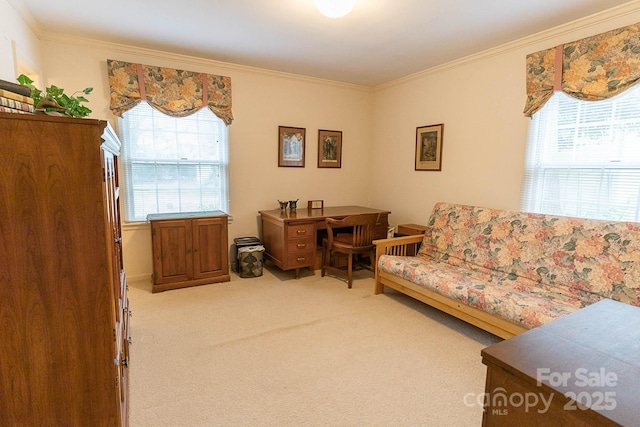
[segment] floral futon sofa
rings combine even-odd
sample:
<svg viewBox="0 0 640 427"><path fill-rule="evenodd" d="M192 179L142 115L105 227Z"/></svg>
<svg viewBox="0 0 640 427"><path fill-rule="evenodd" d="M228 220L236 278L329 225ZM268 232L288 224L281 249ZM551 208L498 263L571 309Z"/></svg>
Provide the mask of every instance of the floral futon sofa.
<svg viewBox="0 0 640 427"><path fill-rule="evenodd" d="M501 337L507 338L541 325L605 298L640 306L640 223L602 221L510 211L438 202L434 208L424 235L376 240L376 265L375 294L383 293L385 286L395 289ZM410 251L420 243L419 250Z"/></svg>

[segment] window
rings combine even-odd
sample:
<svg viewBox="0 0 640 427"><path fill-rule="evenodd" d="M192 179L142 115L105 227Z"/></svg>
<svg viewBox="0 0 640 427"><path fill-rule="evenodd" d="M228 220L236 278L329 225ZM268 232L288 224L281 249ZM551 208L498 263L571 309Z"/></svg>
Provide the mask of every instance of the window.
<svg viewBox="0 0 640 427"><path fill-rule="evenodd" d="M612 98L601 101L580 101L557 91L540 111L534 114L530 124L523 188L522 209L526 211L551 214L623 221L640 221L640 88L639 84Z"/></svg>
<svg viewBox="0 0 640 427"><path fill-rule="evenodd" d="M223 121L206 108L201 109L196 113L186 117L172 117L155 110L145 102L141 103L125 113L120 121L120 128L123 142L122 165L124 176L124 195L125 217L126 221L145 221L147 214L218 210L228 211L228 152L228 131Z"/></svg>

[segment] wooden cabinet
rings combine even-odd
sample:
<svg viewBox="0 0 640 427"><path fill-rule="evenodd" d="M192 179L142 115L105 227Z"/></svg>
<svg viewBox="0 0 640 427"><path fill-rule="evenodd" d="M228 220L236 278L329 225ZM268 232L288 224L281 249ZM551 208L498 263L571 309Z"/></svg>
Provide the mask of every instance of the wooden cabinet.
<svg viewBox="0 0 640 427"><path fill-rule="evenodd" d="M416 224L401 224L397 226L397 236L418 235L423 235L428 228L427 226ZM421 245L421 241L420 243L412 244L408 245L406 249L406 256L413 256L417 254Z"/></svg>
<svg viewBox="0 0 640 427"><path fill-rule="evenodd" d="M428 227L424 225L414 224L401 224L397 226L397 233L400 235L413 235L424 234Z"/></svg>
<svg viewBox="0 0 640 427"><path fill-rule="evenodd" d="M0 113L0 321L0 423L4 426L126 426L128 401L128 325L129 311L122 263L117 162L120 144L107 122L88 119Z"/></svg>
<svg viewBox="0 0 640 427"><path fill-rule="evenodd" d="M190 286L229 281L228 234L227 227L228 215L219 211L206 212L169 214L154 214L147 216L151 224L153 252L153 292L162 291Z"/></svg>

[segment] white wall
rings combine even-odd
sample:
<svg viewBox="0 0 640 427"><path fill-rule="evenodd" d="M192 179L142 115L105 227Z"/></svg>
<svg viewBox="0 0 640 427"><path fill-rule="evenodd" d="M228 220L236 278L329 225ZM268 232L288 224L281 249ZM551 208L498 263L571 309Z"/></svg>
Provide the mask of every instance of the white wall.
<svg viewBox="0 0 640 427"><path fill-rule="evenodd" d="M425 223L434 204L438 201L445 201L516 210L520 209L520 193L529 120L523 114L525 99L525 60L527 54L624 26L640 22L640 1L629 6L621 7L578 21L433 69L379 87L375 92L373 117L374 129L374 161L373 186L376 190L372 197L372 204L390 209L392 223ZM444 123L443 142L442 171L414 171L415 127Z"/></svg>

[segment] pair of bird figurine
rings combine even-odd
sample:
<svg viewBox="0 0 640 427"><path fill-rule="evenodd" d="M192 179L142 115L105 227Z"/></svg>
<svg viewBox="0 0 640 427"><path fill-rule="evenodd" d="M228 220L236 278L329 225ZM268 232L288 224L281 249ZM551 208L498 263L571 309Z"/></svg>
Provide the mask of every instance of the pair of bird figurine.
<svg viewBox="0 0 640 427"><path fill-rule="evenodd" d="M286 201L282 201L278 200L280 207L281 210L286 210L288 204L291 211L295 211L297 208L297 201L300 199L295 199L297 200Z"/></svg>

